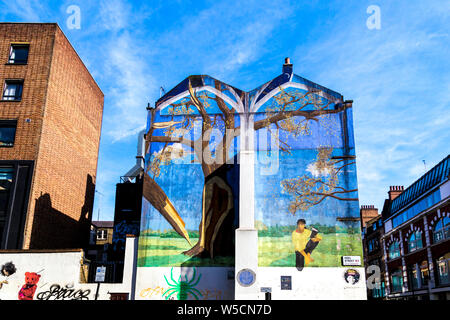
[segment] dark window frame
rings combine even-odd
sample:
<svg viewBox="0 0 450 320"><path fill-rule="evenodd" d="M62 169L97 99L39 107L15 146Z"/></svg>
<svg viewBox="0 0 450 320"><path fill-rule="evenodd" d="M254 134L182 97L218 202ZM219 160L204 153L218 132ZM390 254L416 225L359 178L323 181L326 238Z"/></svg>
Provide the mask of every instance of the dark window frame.
<svg viewBox="0 0 450 320"><path fill-rule="evenodd" d="M15 195L8 198L8 217L5 224L5 229L0 240L0 249L21 249L23 244L26 216L29 203L29 197L31 190L31 183L34 170L34 161L26 160L0 160L0 166L13 167L14 169L14 176L12 181L13 185L11 191Z"/></svg>
<svg viewBox="0 0 450 320"><path fill-rule="evenodd" d="M401 269L398 269L393 272L392 272L390 276L391 284L391 291L394 293L402 292L402 289L404 284L403 273ZM399 285L398 287L396 281L394 281L394 279L395 278L399 279Z"/></svg>
<svg viewBox="0 0 450 320"><path fill-rule="evenodd" d="M436 271L435 269L436 275L437 285L440 286L448 286L450 283L450 274L449 270L450 264L450 258L447 258L448 254L444 255L434 261L436 261ZM441 274L441 264L442 264L446 265L444 267L447 271L447 279L443 281L442 279L444 278Z"/></svg>
<svg viewBox="0 0 450 320"><path fill-rule="evenodd" d="M445 216L443 217L442 217L438 220L433 228L432 232L432 236L433 244L439 243L444 241L448 239L450 239L450 225L445 225L444 223L446 219L450 219L449 218ZM437 229L440 222L442 225L439 229L438 231ZM438 234L440 234L440 237L438 237Z"/></svg>
<svg viewBox="0 0 450 320"><path fill-rule="evenodd" d="M17 120L13 119L15 120L0 120L0 129L1 129L5 127L14 127L14 136L11 145L2 145L0 140L0 148L10 148L14 147L16 137L17 129Z"/></svg>
<svg viewBox="0 0 450 320"><path fill-rule="evenodd" d="M410 253L415 251L418 250L423 249L423 242L422 231L415 231L408 237L407 242L408 252ZM414 247L411 245L414 244ZM414 236L414 240L412 239ZM420 246L418 245L420 242Z"/></svg>
<svg viewBox="0 0 450 320"><path fill-rule="evenodd" d="M7 65L24 65L28 64L29 52L30 48L30 44L28 43L11 43L8 58ZM25 46L28 50L27 51L26 59L17 61L16 59L11 59L11 56L13 52L14 47L20 47L24 48Z"/></svg>
<svg viewBox="0 0 450 320"><path fill-rule="evenodd" d="M388 256L389 260L393 260L398 258L401 256L400 247L400 243L397 241L395 241L389 245L388 250ZM394 255L395 252L395 257ZM394 249L396 250L393 250Z"/></svg>
<svg viewBox="0 0 450 320"><path fill-rule="evenodd" d="M2 96L1 101L10 102L20 102L22 99L24 84L24 80L22 79L5 79L3 87ZM5 99L5 93L8 84L21 84L20 91L20 95L17 94L17 89L14 96L6 96L7 98L9 97L13 97L14 99Z"/></svg>

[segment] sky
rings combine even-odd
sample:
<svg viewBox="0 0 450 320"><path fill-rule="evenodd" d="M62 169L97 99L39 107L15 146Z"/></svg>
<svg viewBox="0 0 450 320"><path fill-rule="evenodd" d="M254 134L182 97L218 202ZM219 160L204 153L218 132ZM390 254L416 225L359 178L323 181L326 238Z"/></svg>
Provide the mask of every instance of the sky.
<svg viewBox="0 0 450 320"><path fill-rule="evenodd" d="M390 185L408 186L450 153L450 74L449 70L450 44L450 2L413 0L383 1L322 1L316 0L276 1L256 0L242 1L220 0L137 1L109 0L94 1L17 0L0 2L0 22L57 22L105 94L103 120L97 170L93 220L114 220L115 183L136 163L137 133L145 128L147 103L153 104L160 98L160 86L168 91L191 74L207 74L247 92L279 75L286 56L290 58L296 74L340 93L348 100L353 100L353 110L360 205L373 204L381 210ZM73 9L79 8L79 28L74 28Z"/></svg>

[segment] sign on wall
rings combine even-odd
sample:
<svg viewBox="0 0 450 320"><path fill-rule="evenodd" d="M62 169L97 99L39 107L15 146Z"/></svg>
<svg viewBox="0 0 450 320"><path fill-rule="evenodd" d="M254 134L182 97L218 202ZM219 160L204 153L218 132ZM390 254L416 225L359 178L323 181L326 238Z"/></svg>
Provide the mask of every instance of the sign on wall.
<svg viewBox="0 0 450 320"><path fill-rule="evenodd" d="M343 256L342 259L342 265L345 266L360 266L361 264L361 260L360 256Z"/></svg>
<svg viewBox="0 0 450 320"><path fill-rule="evenodd" d="M96 270L95 282L103 282L105 281L106 267L104 266L99 266L101 267L97 267Z"/></svg>
<svg viewBox="0 0 450 320"><path fill-rule="evenodd" d="M292 277L290 276L281 276L281 290L292 290Z"/></svg>

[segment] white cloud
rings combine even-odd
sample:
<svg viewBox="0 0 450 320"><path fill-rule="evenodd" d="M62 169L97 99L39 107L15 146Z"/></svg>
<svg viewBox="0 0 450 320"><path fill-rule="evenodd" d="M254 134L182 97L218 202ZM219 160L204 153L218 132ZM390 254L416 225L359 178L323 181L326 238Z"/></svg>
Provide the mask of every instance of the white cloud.
<svg viewBox="0 0 450 320"><path fill-rule="evenodd" d="M49 12L44 7L41 1L35 0L17 0L13 1L3 1L3 10L4 10L3 14L11 14L19 18L23 22L41 22L42 18L46 16L46 12Z"/></svg>
<svg viewBox="0 0 450 320"><path fill-rule="evenodd" d="M403 185L407 186L422 175L424 169L422 160L426 160L428 170L448 153L448 142L450 138L448 127L450 100L448 66L446 54L448 50L448 32L442 28L443 24L438 22L449 13L442 13L442 6L431 6L426 2L394 7L387 4L381 6L383 23L381 30L368 30L365 26L364 21L353 17L343 23L337 21L335 31L330 36L320 38L315 44L299 45L293 58L294 67L300 65L304 71L314 76L312 80L344 94L345 98L354 100L353 107L360 201L366 204L378 203L381 207L390 185Z"/></svg>
<svg viewBox="0 0 450 320"><path fill-rule="evenodd" d="M103 28L110 30L117 31L127 27L127 26L130 21L130 6L119 0L102 0L100 3L100 16Z"/></svg>
<svg viewBox="0 0 450 320"><path fill-rule="evenodd" d="M313 177L317 178L318 177L322 176L326 176L330 175L330 170L327 168L323 168L321 169L317 168L317 163L315 162L308 164L306 171L311 173Z"/></svg>

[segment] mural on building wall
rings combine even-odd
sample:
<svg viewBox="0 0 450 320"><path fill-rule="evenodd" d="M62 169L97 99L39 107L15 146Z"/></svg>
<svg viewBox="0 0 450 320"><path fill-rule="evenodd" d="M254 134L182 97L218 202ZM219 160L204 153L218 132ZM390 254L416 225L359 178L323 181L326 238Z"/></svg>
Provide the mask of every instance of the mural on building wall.
<svg viewBox="0 0 450 320"><path fill-rule="evenodd" d="M150 110L146 142L146 165L144 178L142 211L138 266L234 266L234 231L237 225L238 191L238 168L235 164L240 121L238 112L242 112L242 92L207 76L189 77L183 84L185 90L180 92L169 92L169 98L158 105L158 109Z"/></svg>
<svg viewBox="0 0 450 320"><path fill-rule="evenodd" d="M171 268L170 277L169 281L164 274L165 281L169 288L162 294L165 299L170 299L174 294L178 300L186 300L189 294L193 296L197 300L202 297L202 293L197 289L195 288L198 284L201 278L201 274L197 274L197 270L194 266L193 271L194 271L192 276L189 280L186 274L183 281L181 274L177 280L174 279L173 274L173 268Z"/></svg>
<svg viewBox="0 0 450 320"><path fill-rule="evenodd" d="M267 174L267 165L262 161L255 161L255 209L255 225L258 230L258 266L296 267L300 272L305 267L340 267L342 255L362 255L362 247L358 220L359 214L351 107L351 103L343 103L341 95L325 88L309 83L304 79L293 75L291 82L273 90L270 97L255 106L255 127L267 117L266 113L275 113L274 117L278 120L277 114L289 114L284 120L267 124L266 134L271 143L264 145L260 143L263 139L259 137L262 133L256 132L255 145L258 141L257 157L262 158L277 151L278 169ZM263 91L259 90L254 99L258 100Z"/></svg>
<svg viewBox="0 0 450 320"><path fill-rule="evenodd" d="M207 266L234 266L234 231L238 224L239 167L236 160L240 148L241 118L250 118L254 131L255 169L255 215L259 238L259 266L296 266L300 271L306 266L340 266L341 255L362 255L357 219L359 215L353 135L351 103L344 103L341 95L295 75L288 67L280 76L252 91L247 93L207 76L190 76L156 102L156 109L149 110L146 139L146 158L138 263L138 267ZM303 219L306 233L298 232L298 219Z"/></svg>
<svg viewBox="0 0 450 320"><path fill-rule="evenodd" d="M215 267L211 268L201 267L157 267L153 268L141 268L137 281L136 294L136 298L140 300L228 300L234 298L234 277L230 277L230 272L234 269L231 267Z"/></svg>

